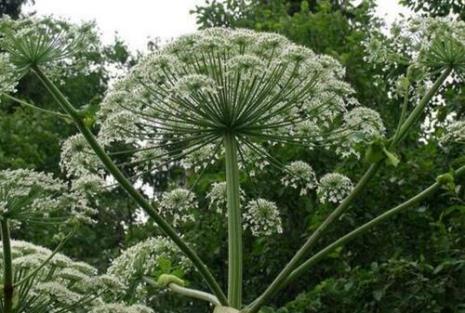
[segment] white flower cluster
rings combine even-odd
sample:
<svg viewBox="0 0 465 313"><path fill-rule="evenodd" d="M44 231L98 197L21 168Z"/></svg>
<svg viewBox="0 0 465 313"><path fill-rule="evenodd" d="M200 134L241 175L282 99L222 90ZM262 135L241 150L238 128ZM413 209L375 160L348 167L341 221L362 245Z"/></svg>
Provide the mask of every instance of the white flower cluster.
<svg viewBox="0 0 465 313"><path fill-rule="evenodd" d="M442 146L453 143L465 144L465 121L455 121L450 124L445 128L444 135L440 138L440 142Z"/></svg>
<svg viewBox="0 0 465 313"><path fill-rule="evenodd" d="M88 75L103 69L99 66L97 66L90 56L94 55L102 51L98 35L94 30L94 24L90 23L84 23L80 25L70 23L64 20L55 19L48 17L39 18L35 17L31 17L24 19L14 20L8 17L2 17L0 20L0 31L3 35L0 41L0 45L2 49L10 54L10 58L17 71L23 72L29 68L32 64L40 65L43 70L47 71L49 75L57 78L64 77L69 77L78 73L84 75Z"/></svg>
<svg viewBox="0 0 465 313"><path fill-rule="evenodd" d="M317 187L317 180L316 175L314 171L310 165L302 161L294 161L285 167L285 176L281 180L282 184L287 187L290 187L294 189L300 190L300 195L303 196L308 194L309 192Z"/></svg>
<svg viewBox="0 0 465 313"><path fill-rule="evenodd" d="M5 94L11 93L16 91L16 87L18 80L18 76L15 72L15 68L10 62L8 57L6 54L0 53L0 100L1 98L1 93L7 93Z"/></svg>
<svg viewBox="0 0 465 313"><path fill-rule="evenodd" d="M245 229L250 229L253 235L257 237L262 236L269 236L276 233L283 233L282 223L279 211L275 203L260 198L258 199L249 201L245 208L245 211L243 215Z"/></svg>
<svg viewBox="0 0 465 313"><path fill-rule="evenodd" d="M195 212L198 208L198 206L194 193L186 189L180 188L176 188L176 189L163 193L157 207L158 210L161 215L171 220L173 225L176 227L180 224L183 224L195 221Z"/></svg>
<svg viewBox="0 0 465 313"><path fill-rule="evenodd" d="M266 155L267 152L258 150L249 146L244 146L240 148L239 153L238 159L239 165L239 169L244 170L249 177L253 177L257 175L257 170L262 171L266 167L270 165L270 163Z"/></svg>
<svg viewBox="0 0 465 313"><path fill-rule="evenodd" d="M278 208L273 202L262 199L258 199L256 200L252 200L247 203L242 214L244 230L250 229L253 235L257 237L262 236L268 236L277 233L282 233L282 228L280 214ZM214 183L206 197L209 201L209 208L214 210L220 214L224 214L227 218L227 195L226 182L220 182L218 183ZM243 204L246 200L245 193L240 189L240 199Z"/></svg>
<svg viewBox="0 0 465 313"><path fill-rule="evenodd" d="M188 259L184 257L174 243L167 239L162 237L150 238L133 246L122 252L120 256L113 261L107 272L108 274L116 277L125 282L128 287L125 292L131 294L143 304L147 299L147 287L142 278L146 276L157 279L159 275L164 274L178 273L178 275L187 273L192 270L192 265Z"/></svg>
<svg viewBox="0 0 465 313"><path fill-rule="evenodd" d="M342 133L344 134L339 144L336 148L336 152L345 157L352 155L359 157L359 149L361 144L365 145L379 138L383 138L385 134L385 129L383 121L379 113L371 109L364 107L357 107L350 111L344 115L344 125Z"/></svg>
<svg viewBox="0 0 465 313"><path fill-rule="evenodd" d="M98 276L95 268L83 262L76 262L62 254L58 253L53 256L51 260L42 267L34 277L33 281L30 285L30 289L24 296L28 298L21 300L26 301L31 300L29 309L33 310L35 305L39 305L44 312L78 312L77 307L80 310L91 311L95 305L101 306L105 303L105 299L112 299L112 295L122 291L125 287L116 277L108 275ZM19 273L23 273L24 277L39 267L49 258L52 253L50 250L27 242L13 240L11 243L13 269ZM3 250L0 250L0 256L3 257ZM3 267L3 261L0 265L0 271Z"/></svg>
<svg viewBox="0 0 465 313"><path fill-rule="evenodd" d="M208 144L199 148L195 147L191 153L189 149L184 151L185 157L181 161L181 165L186 169L191 169L197 172L210 165L215 163L219 157L220 150L217 145Z"/></svg>
<svg viewBox="0 0 465 313"><path fill-rule="evenodd" d="M321 203L338 203L342 201L345 197L351 193L353 189L353 185L350 179L342 174L336 173L330 173L323 176L320 180L319 185L317 191L318 196Z"/></svg>
<svg viewBox="0 0 465 313"><path fill-rule="evenodd" d="M80 193L73 191L69 191L65 183L57 179L53 178L51 174L47 174L26 169L20 169L16 170L6 170L0 171L0 215L16 221L24 221L41 219L46 220L54 212L62 212L64 209L66 215L62 217L64 222L73 222L77 221L86 222L91 222L90 215L95 214L94 210L89 207L84 197Z"/></svg>
<svg viewBox="0 0 465 313"><path fill-rule="evenodd" d="M101 189L102 186L105 186L105 172L102 164L89 145L84 137L80 134L77 134L70 137L63 142L62 147L60 163L61 168L68 178L73 179L73 189L80 190L86 192L96 192Z"/></svg>
<svg viewBox="0 0 465 313"><path fill-rule="evenodd" d="M167 151L160 148L154 149L143 149L136 152L133 156L131 160L135 167L138 171L147 173L150 172L154 173L166 171L169 165L161 161L163 157L167 155Z"/></svg>
<svg viewBox="0 0 465 313"><path fill-rule="evenodd" d="M367 55L367 62L381 69L388 78L386 79L381 75L372 78L376 81L381 79L383 84L387 84L389 89L388 96L393 97L401 96L402 97L409 96L412 103L417 103L437 78L437 73L449 68L453 70L451 75L454 82L463 82L465 70L465 22L448 17L441 18L421 17L414 17L400 20L393 24L387 37L383 32L373 32L366 45ZM399 69L409 66L407 72L401 75L392 75L392 73L399 73Z"/></svg>
<svg viewBox="0 0 465 313"><path fill-rule="evenodd" d="M349 109L358 105L352 88L342 81L345 69L332 57L315 55L310 49L293 44L284 37L277 34L219 28L213 28L189 35L182 36L162 49L145 57L132 70L126 78L116 83L104 99L98 116L100 125L99 140L106 145L122 141L137 150L162 149L169 151L160 160L182 160L181 165L188 169L199 170L220 158L225 151L215 148L221 145L226 132L232 134L238 142L238 148L246 162L257 168L268 165L267 161L249 161L251 155L267 160L267 149L277 143L307 143L329 140L335 144L335 139L327 135L340 127L341 116ZM247 172L255 173L247 167Z"/></svg>
<svg viewBox="0 0 465 313"><path fill-rule="evenodd" d="M209 208L214 210L218 213L227 215L227 189L226 182L216 182L218 183L213 183L211 188L206 197L209 201ZM242 203L245 199L245 194L241 188L240 190L240 199Z"/></svg>
<svg viewBox="0 0 465 313"><path fill-rule="evenodd" d="M453 65L455 70L463 72L465 69L465 22L459 20L455 20L450 17L441 18L419 17L415 17L410 19L399 20L391 27L389 39L384 41L374 38L367 43L367 49L370 54L369 61L375 63L404 62L408 64L414 63L420 65L424 65L435 69L442 68L447 65Z"/></svg>
<svg viewBox="0 0 465 313"><path fill-rule="evenodd" d="M122 304L104 304L94 308L89 312L92 313L155 313L152 309L142 305L135 305L129 306Z"/></svg>

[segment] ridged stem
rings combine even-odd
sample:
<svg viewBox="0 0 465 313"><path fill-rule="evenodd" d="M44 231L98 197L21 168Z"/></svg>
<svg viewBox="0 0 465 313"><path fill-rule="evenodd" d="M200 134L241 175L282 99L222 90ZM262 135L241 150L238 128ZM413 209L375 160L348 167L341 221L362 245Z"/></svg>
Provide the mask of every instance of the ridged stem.
<svg viewBox="0 0 465 313"><path fill-rule="evenodd" d="M228 223L228 299L231 307L240 309L242 305L242 278L243 273L242 238L242 217L240 205L239 172L237 154L237 143L235 139L232 135L228 134L224 136L226 173L227 199Z"/></svg>
<svg viewBox="0 0 465 313"><path fill-rule="evenodd" d="M156 223L161 229L179 248L192 262L209 286L211 290L218 298L223 305L228 305L227 299L221 288L207 267L194 250L190 248L167 221L163 219L145 198L136 190L132 184L118 168L100 145L88 127L84 123L80 114L55 85L38 67L32 69L45 87L62 108L73 120L75 124L102 163L118 182L120 185L131 197Z"/></svg>
<svg viewBox="0 0 465 313"><path fill-rule="evenodd" d="M0 223L2 237L3 253L3 290L4 295L3 308L3 313L11 313L13 308L13 291L14 293L13 280L12 258L11 251L11 243L9 227L7 219L3 218Z"/></svg>

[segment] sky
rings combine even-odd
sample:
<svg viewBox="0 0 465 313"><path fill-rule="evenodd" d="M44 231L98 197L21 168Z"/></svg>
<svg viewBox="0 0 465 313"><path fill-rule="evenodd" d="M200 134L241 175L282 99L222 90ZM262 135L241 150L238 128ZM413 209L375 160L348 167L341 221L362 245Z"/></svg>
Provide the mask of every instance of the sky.
<svg viewBox="0 0 465 313"><path fill-rule="evenodd" d="M203 4L206 0L133 0L129 6L128 1L116 0L35 0L35 4L26 6L25 11L27 13L36 11L38 15L53 15L67 18L74 22L95 20L102 34L103 42L108 43L114 39L116 33L127 43L131 50L137 50L144 51L149 38L159 38L163 41L169 40L183 34L192 32L196 30L195 17L188 12L196 6ZM389 25L399 13L408 13L407 9L401 7L396 0L379 0L378 16L384 17Z"/></svg>

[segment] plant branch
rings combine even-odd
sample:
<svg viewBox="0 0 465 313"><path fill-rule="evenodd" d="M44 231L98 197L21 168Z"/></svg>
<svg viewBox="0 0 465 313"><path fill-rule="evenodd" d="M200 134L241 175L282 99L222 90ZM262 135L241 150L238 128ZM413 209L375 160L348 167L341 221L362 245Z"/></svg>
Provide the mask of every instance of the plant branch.
<svg viewBox="0 0 465 313"><path fill-rule="evenodd" d="M3 308L3 313L12 313L13 305L13 294L14 290L13 281L12 255L11 250L11 241L9 227L7 219L3 217L1 220L0 225L2 237L3 253L3 264L4 267L3 272L3 291L4 295Z"/></svg>
<svg viewBox="0 0 465 313"><path fill-rule="evenodd" d="M192 262L209 286L211 290L218 298L223 305L228 305L227 299L220 286L213 276L208 268L193 249L189 247L168 222L160 216L147 200L136 190L132 184L118 168L100 145L90 130L85 124L80 114L50 79L37 66L32 69L48 91L63 109L72 119L79 130L108 171L110 172L120 185L131 197L156 223L162 230L179 248Z"/></svg>
<svg viewBox="0 0 465 313"><path fill-rule="evenodd" d="M224 137L225 152L226 174L227 201L228 217L228 245L229 249L228 276L228 299L232 308L240 309L242 305L242 280L243 276L242 235L242 217L240 205L239 174L237 155L237 143L235 139L232 135L228 134Z"/></svg>
<svg viewBox="0 0 465 313"><path fill-rule="evenodd" d="M248 307L245 311L248 313L256 313L278 290L282 288L283 284L291 273L297 267L299 262L303 259L308 251L312 248L325 232L330 224L332 224L349 206L354 199L363 191L365 187L381 166L383 160L379 160L371 165L362 177L353 190L327 218L323 222L308 239L274 280L268 288L252 303ZM400 141L418 118L423 111L425 107L434 96L442 84L447 78L451 72L450 67L442 72L440 76L403 123L388 149L393 149Z"/></svg>
<svg viewBox="0 0 465 313"><path fill-rule="evenodd" d="M321 260L336 248L341 246L361 235L363 235L368 230L376 226L394 215L399 213L404 210L409 208L415 204L436 193L442 185L438 181L413 197L401 204L383 213L335 241L314 255L293 271L283 285L287 284L299 277L313 265ZM463 166L454 172L456 177L463 176L465 173L465 166Z"/></svg>

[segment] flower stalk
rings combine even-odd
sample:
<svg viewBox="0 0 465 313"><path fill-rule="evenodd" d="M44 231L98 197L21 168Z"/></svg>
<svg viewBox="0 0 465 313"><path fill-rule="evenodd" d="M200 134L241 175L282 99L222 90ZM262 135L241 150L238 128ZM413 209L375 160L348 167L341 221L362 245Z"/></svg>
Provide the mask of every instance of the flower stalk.
<svg viewBox="0 0 465 313"><path fill-rule="evenodd" d="M3 291L4 295L3 306L3 313L11 313L13 309L13 292L14 294L13 277L12 259L11 248L11 241L8 220L3 217L0 223L2 237L3 253L4 270L3 277Z"/></svg>
<svg viewBox="0 0 465 313"><path fill-rule="evenodd" d="M228 245L229 251L228 274L228 298L230 305L234 308L240 309L242 304L242 279L243 273L242 227L242 217L240 205L240 195L239 174L237 154L237 142L233 135L227 133L224 137L226 172L227 203L228 219Z"/></svg>
<svg viewBox="0 0 465 313"><path fill-rule="evenodd" d="M134 187L131 183L118 168L97 141L89 128L85 124L80 113L67 99L57 87L39 67L33 67L33 71L48 91L63 109L73 120L77 127L103 164L118 182L121 186L131 197L157 224L169 238L171 238L184 254L190 259L209 286L212 291L223 305L228 305L227 299L218 283L213 276L208 268L193 249L191 249L169 224L168 222L161 217L151 205Z"/></svg>

